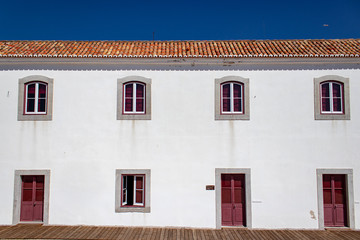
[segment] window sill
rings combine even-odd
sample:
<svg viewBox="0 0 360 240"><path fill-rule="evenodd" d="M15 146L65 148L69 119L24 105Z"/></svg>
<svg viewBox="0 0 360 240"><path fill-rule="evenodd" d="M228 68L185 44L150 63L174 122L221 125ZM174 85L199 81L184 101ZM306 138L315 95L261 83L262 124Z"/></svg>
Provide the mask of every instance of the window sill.
<svg viewBox="0 0 360 240"><path fill-rule="evenodd" d="M18 117L18 121L51 121L52 119L52 115L48 114L19 114Z"/></svg>
<svg viewBox="0 0 360 240"><path fill-rule="evenodd" d="M150 213L150 207L117 207L115 211L115 212L119 213L124 212L135 212Z"/></svg>
<svg viewBox="0 0 360 240"><path fill-rule="evenodd" d="M334 113L326 114L319 113L315 113L315 120L350 120L350 114L338 114Z"/></svg>

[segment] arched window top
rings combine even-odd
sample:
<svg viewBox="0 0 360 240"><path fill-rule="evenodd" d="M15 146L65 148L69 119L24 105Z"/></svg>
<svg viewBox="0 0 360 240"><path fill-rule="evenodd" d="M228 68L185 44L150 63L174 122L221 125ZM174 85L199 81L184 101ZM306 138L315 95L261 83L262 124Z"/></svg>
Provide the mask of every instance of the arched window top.
<svg viewBox="0 0 360 240"><path fill-rule="evenodd" d="M117 104L117 120L151 120L151 79L139 76L129 76L117 80L118 101Z"/></svg>
<svg viewBox="0 0 360 240"><path fill-rule="evenodd" d="M243 98L244 96L243 90L244 91L243 85L245 84L238 82L233 81L229 82L225 82L221 84L221 113L224 114L243 114L244 112L244 105L243 107L244 100Z"/></svg>
<svg viewBox="0 0 360 240"><path fill-rule="evenodd" d="M226 76L215 80L215 120L249 120L250 116L249 93L249 79L237 76Z"/></svg>
<svg viewBox="0 0 360 240"><path fill-rule="evenodd" d="M315 107L315 119L322 120L350 120L350 111L349 88L349 80L350 79L335 75L327 75L318 78L314 78L314 85Z"/></svg>
<svg viewBox="0 0 360 240"><path fill-rule="evenodd" d="M141 82L133 81L135 82L128 82L124 83L123 92L123 113L126 114L145 114L146 110L145 108L146 100L145 102L146 90L146 84L145 84Z"/></svg>
<svg viewBox="0 0 360 240"><path fill-rule="evenodd" d="M35 121L40 120L49 121L47 120L52 120L52 113L53 91L53 79L44 76L38 75L32 75L19 79L19 99L18 116L18 120L22 121L33 120Z"/></svg>

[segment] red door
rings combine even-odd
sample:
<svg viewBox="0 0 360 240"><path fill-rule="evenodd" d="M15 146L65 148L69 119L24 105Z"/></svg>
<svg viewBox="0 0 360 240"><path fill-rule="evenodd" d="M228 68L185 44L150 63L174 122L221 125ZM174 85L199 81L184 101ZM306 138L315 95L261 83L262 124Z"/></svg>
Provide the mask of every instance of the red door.
<svg viewBox="0 0 360 240"><path fill-rule="evenodd" d="M347 226L347 207L346 190L346 186L345 175L335 174L329 175L331 174L324 174L323 177L323 189L324 211L324 227L342 227Z"/></svg>
<svg viewBox="0 0 360 240"><path fill-rule="evenodd" d="M43 217L44 187L44 176L22 176L22 185L21 202L21 206L20 221L43 221Z"/></svg>
<svg viewBox="0 0 360 240"><path fill-rule="evenodd" d="M221 205L222 223L223 226L246 226L245 198L245 174L221 174L221 199L222 207Z"/></svg>

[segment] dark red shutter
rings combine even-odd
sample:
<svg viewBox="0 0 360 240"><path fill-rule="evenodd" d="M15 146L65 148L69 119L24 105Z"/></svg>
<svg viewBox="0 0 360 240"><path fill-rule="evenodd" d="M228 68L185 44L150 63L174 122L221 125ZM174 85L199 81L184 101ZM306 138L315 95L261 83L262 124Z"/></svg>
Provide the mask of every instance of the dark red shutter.
<svg viewBox="0 0 360 240"><path fill-rule="evenodd" d="M324 215L324 225L327 227L342 227L347 226L347 210L346 187L346 183L345 179L346 175L335 174L331 175L327 174L323 176L323 193Z"/></svg>
<svg viewBox="0 0 360 240"><path fill-rule="evenodd" d="M221 174L221 202L222 224L224 226L246 226L246 220L245 189L245 174Z"/></svg>
<svg viewBox="0 0 360 240"><path fill-rule="evenodd" d="M20 221L43 221L43 214L44 192L44 176L22 176L22 185L20 219Z"/></svg>

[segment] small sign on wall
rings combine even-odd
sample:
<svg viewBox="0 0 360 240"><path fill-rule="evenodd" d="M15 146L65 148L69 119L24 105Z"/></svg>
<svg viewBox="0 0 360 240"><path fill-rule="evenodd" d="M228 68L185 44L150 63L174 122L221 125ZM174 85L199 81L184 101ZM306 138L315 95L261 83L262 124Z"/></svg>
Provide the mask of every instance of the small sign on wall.
<svg viewBox="0 0 360 240"><path fill-rule="evenodd" d="M206 190L215 190L215 185L206 185Z"/></svg>

